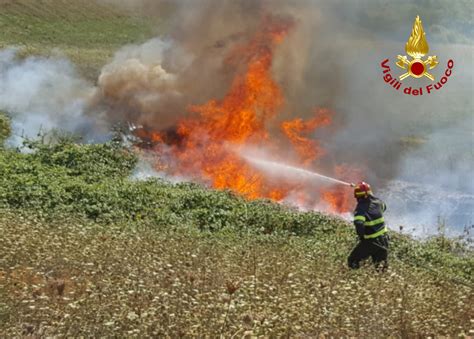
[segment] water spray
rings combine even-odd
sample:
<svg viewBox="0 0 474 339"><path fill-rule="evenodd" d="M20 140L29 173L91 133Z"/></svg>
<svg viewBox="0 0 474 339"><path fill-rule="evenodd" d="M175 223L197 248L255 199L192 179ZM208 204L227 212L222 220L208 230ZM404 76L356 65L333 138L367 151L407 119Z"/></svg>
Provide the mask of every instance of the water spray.
<svg viewBox="0 0 474 339"><path fill-rule="evenodd" d="M303 175L320 179L333 182L339 184L345 185L346 186L355 187L354 183L350 183L334 178L301 168L277 162L253 158L255 157L243 156L247 161L265 169L271 169L276 170L274 169L289 171Z"/></svg>

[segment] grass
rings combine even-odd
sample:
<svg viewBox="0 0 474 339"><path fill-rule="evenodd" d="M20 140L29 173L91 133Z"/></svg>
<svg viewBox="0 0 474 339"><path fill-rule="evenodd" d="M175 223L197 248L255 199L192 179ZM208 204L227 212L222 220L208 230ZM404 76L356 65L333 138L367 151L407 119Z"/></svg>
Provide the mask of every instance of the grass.
<svg viewBox="0 0 474 339"><path fill-rule="evenodd" d="M439 236L423 243L393 232L389 273L377 274L369 264L359 271L346 269L346 257L355 242L353 227L343 220L318 213L304 213L266 201L249 202L229 192L213 191L194 184L173 184L157 179L138 181L129 179L138 159L133 151L116 142L87 146L69 137L59 136L52 143L28 142L29 154L0 147L0 334L7 337L36 337L163 336L176 337L329 336L386 337L469 336L474 334L474 314L473 310L474 258L471 252L455 241ZM136 14L87 0L0 0L0 47L20 46L22 56L64 54L77 64L83 74L93 81L102 66L122 44L144 40L164 28L165 19ZM0 143L10 134L9 121L0 113ZM410 139L407 144L419 143Z"/></svg>
<svg viewBox="0 0 474 339"><path fill-rule="evenodd" d="M248 336L255 335L278 336L353 336L364 337L456 335L467 335L472 328L472 288L441 279L424 270L413 269L394 259L389 273L377 275L370 267L354 272L345 268L344 257L350 249L349 241L336 244L325 238L238 234L231 232L208 233L184 227L174 229L140 224L104 227L93 223L73 219L44 223L33 218L24 218L3 212L0 221L0 240L4 249L0 263L0 289L4 295L0 331L7 336L31 335L48 336L112 336L118 333L128 336Z"/></svg>
<svg viewBox="0 0 474 339"><path fill-rule="evenodd" d="M20 56L39 55L45 56L58 55L64 55L76 64L84 75L91 80L95 80L101 67L111 58L116 50L125 44L142 42L148 39L155 33L160 30L166 18L159 19L152 17L136 16L122 10L93 1L83 0L74 1L70 0L17 0L0 2L0 48L11 46L20 47Z"/></svg>
<svg viewBox="0 0 474 339"><path fill-rule="evenodd" d="M0 261L0 318L0 332L8 336L112 336L118 333L129 336L301 336L420 336L468 334L472 327L473 312L474 258L471 252L453 240L436 238L424 243L394 233L389 272L378 275L369 264L360 271L351 271L346 266L346 257L355 243L354 231L351 225L340 219L313 212L304 213L266 201L249 202L228 192L209 190L194 184L173 184L160 180L137 181L130 179L137 157L118 143L82 145L67 137L57 137L52 144L29 142L32 152L25 154L9 149L0 150L0 241L3 249Z"/></svg>

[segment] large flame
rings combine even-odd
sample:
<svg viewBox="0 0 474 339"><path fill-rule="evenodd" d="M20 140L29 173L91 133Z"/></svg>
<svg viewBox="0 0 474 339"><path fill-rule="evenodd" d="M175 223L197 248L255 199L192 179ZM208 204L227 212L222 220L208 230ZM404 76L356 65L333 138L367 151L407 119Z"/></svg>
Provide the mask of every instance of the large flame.
<svg viewBox="0 0 474 339"><path fill-rule="evenodd" d="M274 48L280 43L291 27L291 23L287 22L271 23L267 21L266 29L255 36L248 44L235 48L230 55L234 58L238 56L246 61L246 71L235 78L227 95L221 100L212 100L202 105L191 106L189 110L198 116L181 121L178 128L178 133L184 140L181 146L173 151L179 160L181 165L179 169L184 174L191 174L204 177L211 182L212 186L219 189L228 188L244 195L249 198L267 197L281 200L283 196L283 189L274 187L270 187L266 184L262 174L255 170L235 153L235 147L240 147L246 145L256 145L271 144L266 124L276 115L283 102L283 98L280 88L272 78L271 69Z"/></svg>
<svg viewBox="0 0 474 339"><path fill-rule="evenodd" d="M188 109L192 116L180 121L176 129L177 137L170 141L165 133L151 133L148 138L171 146L171 153L176 165L171 171L175 174L206 182L216 189L230 189L250 199L267 198L279 201L292 197L293 201L303 206L315 206L323 199L334 212L345 212L349 210L350 199L347 195L347 187L340 190L329 187L326 191L316 192L309 191L307 185L276 181L255 168L239 155L239 151L246 147L263 148L277 157L281 148L290 149L298 158L298 165L309 168L326 153L318 141L309 137L314 130L330 124L332 112L327 109L317 109L313 118L307 121L300 118L282 122L279 127L280 136L269 132L275 130L276 118L283 108L284 99L282 90L273 78L271 69L275 49L283 42L293 25L292 21L270 18L266 18L262 30L245 43L240 44L231 50L226 61L240 70L234 79L227 94L220 100L214 99L200 105L192 105Z"/></svg>

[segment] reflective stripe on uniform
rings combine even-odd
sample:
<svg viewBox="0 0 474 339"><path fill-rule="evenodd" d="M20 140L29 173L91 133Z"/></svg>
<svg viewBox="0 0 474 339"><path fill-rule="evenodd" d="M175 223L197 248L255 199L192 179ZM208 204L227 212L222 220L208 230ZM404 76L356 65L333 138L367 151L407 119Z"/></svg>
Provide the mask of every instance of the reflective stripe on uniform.
<svg viewBox="0 0 474 339"><path fill-rule="evenodd" d="M360 220L365 222L366 218L366 217L362 215L358 215L354 217L354 221L356 221Z"/></svg>
<svg viewBox="0 0 474 339"><path fill-rule="evenodd" d="M366 221L364 224L364 226L374 226L384 223L384 217L383 217L370 221Z"/></svg>
<svg viewBox="0 0 474 339"><path fill-rule="evenodd" d="M364 238L367 239L375 238L381 235L386 233L387 232L387 228L385 227L384 226L381 230L375 233L368 235L364 235Z"/></svg>

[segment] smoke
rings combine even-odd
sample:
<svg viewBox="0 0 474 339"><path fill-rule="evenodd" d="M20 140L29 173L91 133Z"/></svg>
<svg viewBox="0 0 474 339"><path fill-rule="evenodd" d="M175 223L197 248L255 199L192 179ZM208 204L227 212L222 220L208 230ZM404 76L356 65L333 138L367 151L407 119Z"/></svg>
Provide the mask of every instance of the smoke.
<svg viewBox="0 0 474 339"><path fill-rule="evenodd" d="M474 179L472 175L474 167L474 146L472 130L473 121L461 119L449 126L435 130L422 145L405 156L399 164L399 172L396 181L391 181L383 191L387 201L392 207L393 211L391 215L398 224L416 226L416 233L431 233L436 232L439 226L445 224L450 234L458 234L474 226Z"/></svg>
<svg viewBox="0 0 474 339"><path fill-rule="evenodd" d="M104 67L98 80L98 85L92 106L99 107L105 111L109 122L129 121L143 125L147 125L164 128L175 122L176 115L185 112L185 101L183 97L186 92L181 90L178 82L179 70L186 67L186 60L182 54L173 59L173 65L167 70L164 62L166 53L174 53L178 48L172 50L172 42L159 39L153 39L142 45L136 46L126 46L117 52L112 62Z"/></svg>
<svg viewBox="0 0 474 339"><path fill-rule="evenodd" d="M91 138L105 133L98 128L96 118L84 115L88 98L93 94L94 88L79 77L71 63L64 59L50 59L35 57L31 57L21 60L16 56L17 52L14 48L0 51L0 109L9 113L12 118L13 137L8 141L14 145L19 145L23 137L34 138L40 132L46 132L52 129L60 129L71 132L76 132Z"/></svg>
<svg viewBox="0 0 474 339"><path fill-rule="evenodd" d="M392 74L401 74L394 62L396 55L404 52L404 42L389 41L376 37L371 44L365 43L359 47L349 44L354 48L346 54L354 63L345 68L346 77L349 84L348 90L338 101L336 111L346 116L345 128L338 130L329 143L330 153L351 163L358 163L368 169L364 178L373 184L375 190L389 205L387 216L390 224L415 226L418 234L436 234L439 223L445 223L452 234L460 232L463 228L473 225L474 191L472 172L474 167L473 146L474 117L472 113L473 71L469 65L472 60L473 46L466 45L438 43L427 34L432 53L442 60L433 72L438 81L446 68L447 60L452 59L455 63L453 75L440 91L427 95L415 97L399 93L385 84L382 78L380 62L390 57ZM426 79L405 79L404 86L424 87L431 82ZM370 55L372 45L377 45L378 54ZM407 20L407 38L409 34L411 22Z"/></svg>
<svg viewBox="0 0 474 339"><path fill-rule="evenodd" d="M272 74L284 92L285 102L279 119L314 117L315 107L325 107L335 112L332 126L319 129L314 134L327 153L315 165L316 170L329 174L335 164L347 163L364 170L364 177L347 178L343 180L368 180L388 203L391 222L397 224L402 216L415 214L412 203L417 213L409 221L431 226L441 215L456 227L472 223L472 215L460 213L455 195L465 201L463 208L473 208L474 187L472 173L474 167L472 98L473 86L472 53L472 25L467 4L448 4L441 1L422 7L405 0L396 4L383 0L350 2L344 1L222 0L178 1L125 0L117 1L100 0L132 11L152 16L167 17L167 34L140 45L124 46L102 70L96 85L90 84L80 78L70 63L64 60L33 58L18 61L13 50L0 52L0 108L12 114L16 133L34 135L40 129L60 128L90 136L104 136L106 127L118 123L129 122L155 131L172 130L182 118L189 115L189 107L223 97L246 62L229 58L235 48L248 42L255 33L267 27L265 20L292 22L292 28L274 56ZM453 74L440 91L416 97L405 95L388 86L382 79L381 61L389 57L392 75L400 75L395 65L396 56L403 53L416 13L420 13L430 46L430 55L437 55L440 63L433 73L439 79L449 58L455 61ZM427 79L406 79L404 84L415 87L425 86L431 82ZM412 196L398 186L416 191ZM444 199L432 199L440 190Z"/></svg>

